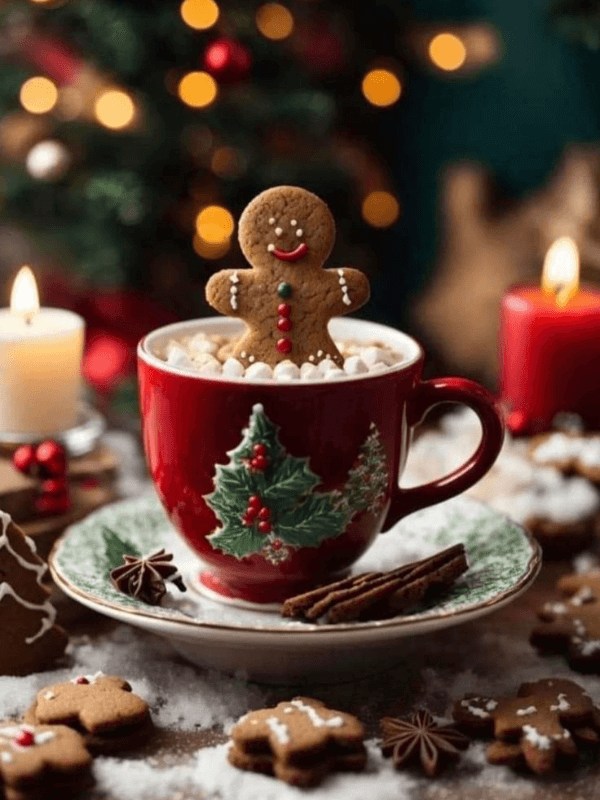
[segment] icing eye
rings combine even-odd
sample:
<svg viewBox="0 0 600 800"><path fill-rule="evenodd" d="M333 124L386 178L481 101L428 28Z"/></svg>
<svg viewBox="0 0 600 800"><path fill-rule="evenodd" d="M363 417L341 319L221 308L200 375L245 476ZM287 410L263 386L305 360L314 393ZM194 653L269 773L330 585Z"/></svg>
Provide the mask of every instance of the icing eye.
<svg viewBox="0 0 600 800"><path fill-rule="evenodd" d="M297 225L297 221L294 219L290 221L290 225L294 227Z"/></svg>
<svg viewBox="0 0 600 800"><path fill-rule="evenodd" d="M269 224L272 225L274 225L276 221L274 217L271 217L269 220Z"/></svg>
<svg viewBox="0 0 600 800"><path fill-rule="evenodd" d="M274 244L269 244L267 248L267 249L269 252L273 252L275 248Z"/></svg>
<svg viewBox="0 0 600 800"><path fill-rule="evenodd" d="M275 233L277 236L281 236L282 232L282 228L278 227L275 229Z"/></svg>
<svg viewBox="0 0 600 800"><path fill-rule="evenodd" d="M299 228L298 230L297 228L296 235L297 237L301 237L303 234L303 230Z"/></svg>

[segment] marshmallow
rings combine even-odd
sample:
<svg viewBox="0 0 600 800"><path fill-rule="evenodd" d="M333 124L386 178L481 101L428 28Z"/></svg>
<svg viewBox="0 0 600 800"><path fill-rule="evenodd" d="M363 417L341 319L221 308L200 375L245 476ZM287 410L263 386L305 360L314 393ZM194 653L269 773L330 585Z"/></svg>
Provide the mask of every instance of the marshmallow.
<svg viewBox="0 0 600 800"><path fill-rule="evenodd" d="M332 368L328 369L323 378L328 381L332 380L336 380L347 377L346 373L341 369L337 367Z"/></svg>
<svg viewBox="0 0 600 800"><path fill-rule="evenodd" d="M244 367L237 359L230 357L223 363L222 372L223 376L231 378L238 378L244 376Z"/></svg>
<svg viewBox="0 0 600 800"><path fill-rule="evenodd" d="M380 372L385 371L387 370L387 366L385 363L381 362L377 362L370 366L369 367L369 372L372 373L376 373Z"/></svg>
<svg viewBox="0 0 600 800"><path fill-rule="evenodd" d="M371 346L361 349L360 354L364 362L368 367L372 367L376 363L386 363L388 356L384 350L376 346Z"/></svg>
<svg viewBox="0 0 600 800"><path fill-rule="evenodd" d="M203 374L210 374L214 375L221 374L222 366L218 360L209 354L203 354L202 359L196 359L196 369Z"/></svg>
<svg viewBox="0 0 600 800"><path fill-rule="evenodd" d="M208 338L205 333L198 333L192 337L188 344L188 348L193 357L205 353L213 355L216 353L218 348L217 343Z"/></svg>
<svg viewBox="0 0 600 800"><path fill-rule="evenodd" d="M298 380L300 377L300 370L296 364L286 359L285 361L278 363L273 370L273 376L276 381L289 381Z"/></svg>
<svg viewBox="0 0 600 800"><path fill-rule="evenodd" d="M174 343L170 343L167 349L167 363L168 365L183 369L195 369L195 366L193 362L190 358L186 350Z"/></svg>
<svg viewBox="0 0 600 800"><path fill-rule="evenodd" d="M364 361L357 355L352 355L347 358L344 363L344 370L347 375L356 375L368 373L368 368Z"/></svg>
<svg viewBox="0 0 600 800"><path fill-rule="evenodd" d="M315 380L321 377L318 369L316 365L310 362L305 362L301 365L300 372L300 378L303 380Z"/></svg>
<svg viewBox="0 0 600 800"><path fill-rule="evenodd" d="M273 372L270 366L263 362L255 362L246 369L245 377L249 380L256 381L268 380L273 378Z"/></svg>
<svg viewBox="0 0 600 800"><path fill-rule="evenodd" d="M321 376L325 376L328 371L333 368L337 370L337 366L331 358L327 357L318 363L317 367Z"/></svg>

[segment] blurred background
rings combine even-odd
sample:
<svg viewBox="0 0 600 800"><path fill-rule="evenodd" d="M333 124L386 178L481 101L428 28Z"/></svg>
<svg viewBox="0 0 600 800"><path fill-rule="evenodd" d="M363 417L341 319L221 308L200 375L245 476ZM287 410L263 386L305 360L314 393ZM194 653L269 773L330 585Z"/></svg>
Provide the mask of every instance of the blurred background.
<svg viewBox="0 0 600 800"><path fill-rule="evenodd" d="M135 346L140 336L161 324L211 313L204 300L204 285L214 270L244 265L235 236L235 222L247 202L265 187L285 183L302 185L326 199L337 219L338 239L330 266L357 266L369 275L374 296L360 315L406 329L427 344L434 372L454 371L494 385L499 301L505 287L520 279L538 279L545 251L557 236L572 235L580 249L585 278L594 281L600 264L599 217L600 137L600 3L589 0L373 0L352 4L329 0L284 0L280 3L245 0L3 0L0 7L0 289L5 306L17 268L28 262L39 280L42 304L78 310L88 323L84 372L90 390L113 415L135 409Z"/></svg>

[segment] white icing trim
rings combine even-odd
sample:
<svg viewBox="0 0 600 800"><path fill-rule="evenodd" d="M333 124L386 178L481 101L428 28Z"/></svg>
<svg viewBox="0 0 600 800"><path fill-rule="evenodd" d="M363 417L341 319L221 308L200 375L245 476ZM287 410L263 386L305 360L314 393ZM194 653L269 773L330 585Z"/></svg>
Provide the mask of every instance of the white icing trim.
<svg viewBox="0 0 600 800"><path fill-rule="evenodd" d="M519 716L524 716L534 714L537 712L537 708L532 705L526 708L516 710L516 715Z"/></svg>
<svg viewBox="0 0 600 800"><path fill-rule="evenodd" d="M292 700L291 704L308 716L314 727L341 727L345 724L343 718L339 715L334 717L326 718L321 717L313 707L306 704L299 700Z"/></svg>
<svg viewBox="0 0 600 800"><path fill-rule="evenodd" d="M289 744L290 738L288 727L276 717L270 717L265 720L267 725L279 743L283 745Z"/></svg>
<svg viewBox="0 0 600 800"><path fill-rule="evenodd" d="M540 750L546 750L551 748L551 738L542 734L533 726L523 725L523 731L525 740Z"/></svg>
<svg viewBox="0 0 600 800"><path fill-rule="evenodd" d="M30 644L39 638L48 630L53 626L56 616L56 610L51 604L49 599L42 604L34 604L27 601L20 597L8 583L4 582L0 584L0 603L6 595L12 596L14 600L27 609L45 612L46 615L42 621L39 631L32 636L25 639L25 644Z"/></svg>
<svg viewBox="0 0 600 800"><path fill-rule="evenodd" d="M230 305L232 309L237 310L238 306L237 302L237 298L238 288L236 284L240 281L236 270L230 275L229 279L231 283L230 290Z"/></svg>
<svg viewBox="0 0 600 800"><path fill-rule="evenodd" d="M38 564L33 563L26 560L15 551L10 544L7 533L9 525L12 521L11 515L3 511L0 511L0 519L2 522L2 532L0 536L0 548L5 547L23 568L36 572L39 584L41 578L46 571L46 566L44 563ZM33 542L29 537L25 537L27 544L35 555L35 546Z"/></svg>
<svg viewBox="0 0 600 800"><path fill-rule="evenodd" d="M571 708L571 704L568 702L566 694L562 693L559 693L557 699L557 705L551 705L550 708L551 711L566 711Z"/></svg>

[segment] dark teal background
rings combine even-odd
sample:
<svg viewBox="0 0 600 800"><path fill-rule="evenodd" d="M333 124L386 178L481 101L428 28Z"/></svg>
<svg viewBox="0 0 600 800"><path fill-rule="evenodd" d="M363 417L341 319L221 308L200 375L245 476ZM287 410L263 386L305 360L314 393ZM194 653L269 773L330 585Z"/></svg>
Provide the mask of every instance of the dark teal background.
<svg viewBox="0 0 600 800"><path fill-rule="evenodd" d="M449 2L445 0L415 0L411 4L418 19L436 22L484 21L496 26L505 50L501 61L467 78L445 78L428 74L417 64L407 64L404 95L395 106L379 115L371 134L378 149L392 169L403 207L402 219L389 231L383 234L386 262L374 282L371 315L392 324L410 327L410 300L425 284L433 268L440 237L437 215L440 174L446 165L467 158L484 164L502 189L514 197L524 196L545 183L568 143L600 140L600 56L562 38L552 21L548 0L479 0L475 2Z"/></svg>

